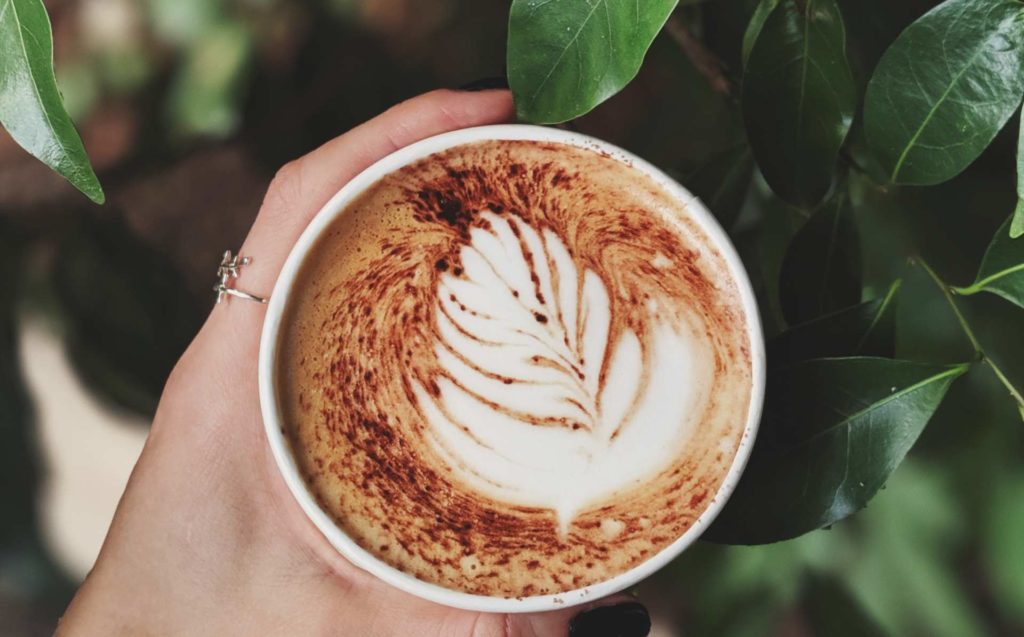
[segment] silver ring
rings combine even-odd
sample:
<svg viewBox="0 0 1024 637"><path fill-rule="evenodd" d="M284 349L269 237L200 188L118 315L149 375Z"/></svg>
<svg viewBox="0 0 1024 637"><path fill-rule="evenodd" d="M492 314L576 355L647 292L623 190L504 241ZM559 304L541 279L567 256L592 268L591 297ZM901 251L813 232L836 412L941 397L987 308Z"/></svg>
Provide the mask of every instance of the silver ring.
<svg viewBox="0 0 1024 637"><path fill-rule="evenodd" d="M239 277L241 268L252 262L251 257L243 257L233 254L231 250L226 250L217 271L218 282L213 289L217 294L216 304L220 304L227 296L231 296L264 304L268 303L268 299L231 287L235 279Z"/></svg>

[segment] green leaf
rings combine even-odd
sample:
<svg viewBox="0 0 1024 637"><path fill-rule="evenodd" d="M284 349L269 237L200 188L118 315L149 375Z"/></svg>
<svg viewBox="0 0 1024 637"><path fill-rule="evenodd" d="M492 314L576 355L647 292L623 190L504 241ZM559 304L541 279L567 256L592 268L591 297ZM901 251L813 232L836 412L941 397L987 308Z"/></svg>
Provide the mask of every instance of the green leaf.
<svg viewBox="0 0 1024 637"><path fill-rule="evenodd" d="M636 75L648 48L676 5L677 0L562 0L513 0L509 16L507 58L507 72L519 119L531 123L558 123L583 115L625 87Z"/></svg>
<svg viewBox="0 0 1024 637"><path fill-rule="evenodd" d="M894 340L896 301L901 282L896 280L890 287L884 297L853 306L793 327L768 341L767 347L769 364L774 368L785 366L795 362L817 358L861 355L891 357L894 352Z"/></svg>
<svg viewBox="0 0 1024 637"><path fill-rule="evenodd" d="M938 184L958 174L978 157L1008 120L1024 95L1024 7L1019 0L947 0L910 25L885 53L868 85L865 112L867 138L894 182L921 185Z"/></svg>
<svg viewBox="0 0 1024 637"><path fill-rule="evenodd" d="M904 29L920 16L922 12L938 2L934 0L906 0L899 2L888 0L837 0L844 15L852 65L860 87L866 84L871 73L886 50Z"/></svg>
<svg viewBox="0 0 1024 637"><path fill-rule="evenodd" d="M829 190L837 154L851 126L857 99L855 85L846 55L844 25L835 0L783 0L767 17L750 51L743 82L742 108L749 141L765 179L778 195L794 205L811 207L821 201Z"/></svg>
<svg viewBox="0 0 1024 637"><path fill-rule="evenodd" d="M1009 232L1010 237L1015 239L1018 238L1024 234L1024 198L1019 198L1013 216Z"/></svg>
<svg viewBox="0 0 1024 637"><path fill-rule="evenodd" d="M1017 238L1024 234L1024 109L1023 107L1021 113L1020 128L1018 134L1017 165L1017 192L1018 200L1011 224L1009 232L1011 238Z"/></svg>
<svg viewBox="0 0 1024 637"><path fill-rule="evenodd" d="M734 232L733 237L750 278L757 298L763 326L766 334L773 335L782 331L786 327L779 301L779 285L781 266L787 248L796 232L806 223L806 216L801 211L786 204L772 194L762 180L755 179L755 186L750 197L750 217Z"/></svg>
<svg viewBox="0 0 1024 637"><path fill-rule="evenodd" d="M715 216L725 229L730 229L735 222L746 199L752 181L754 166L753 160L749 147L744 143L724 151L711 158L707 163L693 171L684 179L684 183L689 190L700 199Z"/></svg>
<svg viewBox="0 0 1024 637"><path fill-rule="evenodd" d="M60 174L96 203L102 203L105 197L74 126L62 104L53 69L52 35L48 17L41 0L0 0L0 122L20 146Z"/></svg>
<svg viewBox="0 0 1024 637"><path fill-rule="evenodd" d="M954 288L959 294L970 295L984 291L996 294L1024 308L1024 241L1010 238L1008 228L1013 220L1008 218L995 234L983 258L975 280L970 286Z"/></svg>
<svg viewBox="0 0 1024 637"><path fill-rule="evenodd" d="M767 19L779 4L780 0L763 0L757 5L744 34L742 45L742 63L745 68L748 61L753 47L761 32Z"/></svg>
<svg viewBox="0 0 1024 637"><path fill-rule="evenodd" d="M799 324L857 303L861 300L861 281L859 241L848 193L844 188L829 202L813 215L794 237L787 250L780 273L780 299L785 318L791 324Z"/></svg>
<svg viewBox="0 0 1024 637"><path fill-rule="evenodd" d="M864 507L897 468L940 403L953 380L968 370L969 364L943 366L888 359L863 357L815 359L777 370L769 380L765 413L750 462L737 488L723 511L704 537L713 541L737 544L760 544L788 539L836 523Z"/></svg>
<svg viewBox="0 0 1024 637"><path fill-rule="evenodd" d="M869 614L860 602L836 579L819 575L810 577L804 588L804 598L802 606L811 629L810 634L832 637L881 637L887 634Z"/></svg>

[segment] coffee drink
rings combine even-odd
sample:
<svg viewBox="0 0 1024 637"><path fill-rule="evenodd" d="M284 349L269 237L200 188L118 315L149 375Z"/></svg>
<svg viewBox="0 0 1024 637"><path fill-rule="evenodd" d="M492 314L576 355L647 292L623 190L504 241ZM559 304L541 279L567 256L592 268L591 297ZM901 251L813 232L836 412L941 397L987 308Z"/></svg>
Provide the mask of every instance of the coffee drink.
<svg viewBox="0 0 1024 637"><path fill-rule="evenodd" d="M643 172L606 153L559 143L505 140L458 145L389 173L357 197L319 238L300 269L281 330L276 384L286 436L312 496L345 533L379 559L424 581L459 591L499 598L561 593L604 581L643 562L680 537L710 504L731 467L745 428L752 385L751 345L740 293L724 258L681 202Z"/></svg>

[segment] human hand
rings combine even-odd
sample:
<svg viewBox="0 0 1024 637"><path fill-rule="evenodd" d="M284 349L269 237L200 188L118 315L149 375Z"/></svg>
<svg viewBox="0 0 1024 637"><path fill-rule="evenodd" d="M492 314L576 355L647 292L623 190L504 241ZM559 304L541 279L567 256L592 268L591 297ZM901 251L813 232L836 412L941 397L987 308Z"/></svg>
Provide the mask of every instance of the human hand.
<svg viewBox="0 0 1024 637"><path fill-rule="evenodd" d="M628 596L618 595L581 608L534 614L504 615L463 611L434 604L399 591L348 563L326 540L301 511L278 474L264 434L257 390L257 356L265 306L233 300L217 306L168 379L148 440L119 505L97 563L70 606L57 631L62 635L152 634L157 635L449 635L460 637L646 636L650 624L645 610ZM285 166L276 176L240 253L255 258L242 273L238 286L258 294L268 295L293 244L316 212L345 183L376 160L419 139L459 128L509 121L515 112L508 91L492 90L474 93L437 91L411 99Z"/></svg>

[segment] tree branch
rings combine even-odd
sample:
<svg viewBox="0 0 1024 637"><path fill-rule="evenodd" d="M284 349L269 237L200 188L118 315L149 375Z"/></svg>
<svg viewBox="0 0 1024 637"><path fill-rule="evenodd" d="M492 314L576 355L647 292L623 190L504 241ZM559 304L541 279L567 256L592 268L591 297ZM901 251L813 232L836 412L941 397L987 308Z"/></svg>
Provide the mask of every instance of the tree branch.
<svg viewBox="0 0 1024 637"><path fill-rule="evenodd" d="M690 61L698 72L707 80L714 91L725 96L732 96L734 88L732 83L726 75L724 63L692 34L688 25L677 13L673 13L666 22L665 29Z"/></svg>
<svg viewBox="0 0 1024 637"><path fill-rule="evenodd" d="M981 362L987 365L1017 403L1018 409L1024 419L1024 397L1018 389L1012 384L998 365L988 356L970 325L958 307L951 291L951 287L921 258L917 256L916 260L928 274L932 280L942 293L948 304L955 315L964 333L967 337Z"/></svg>

